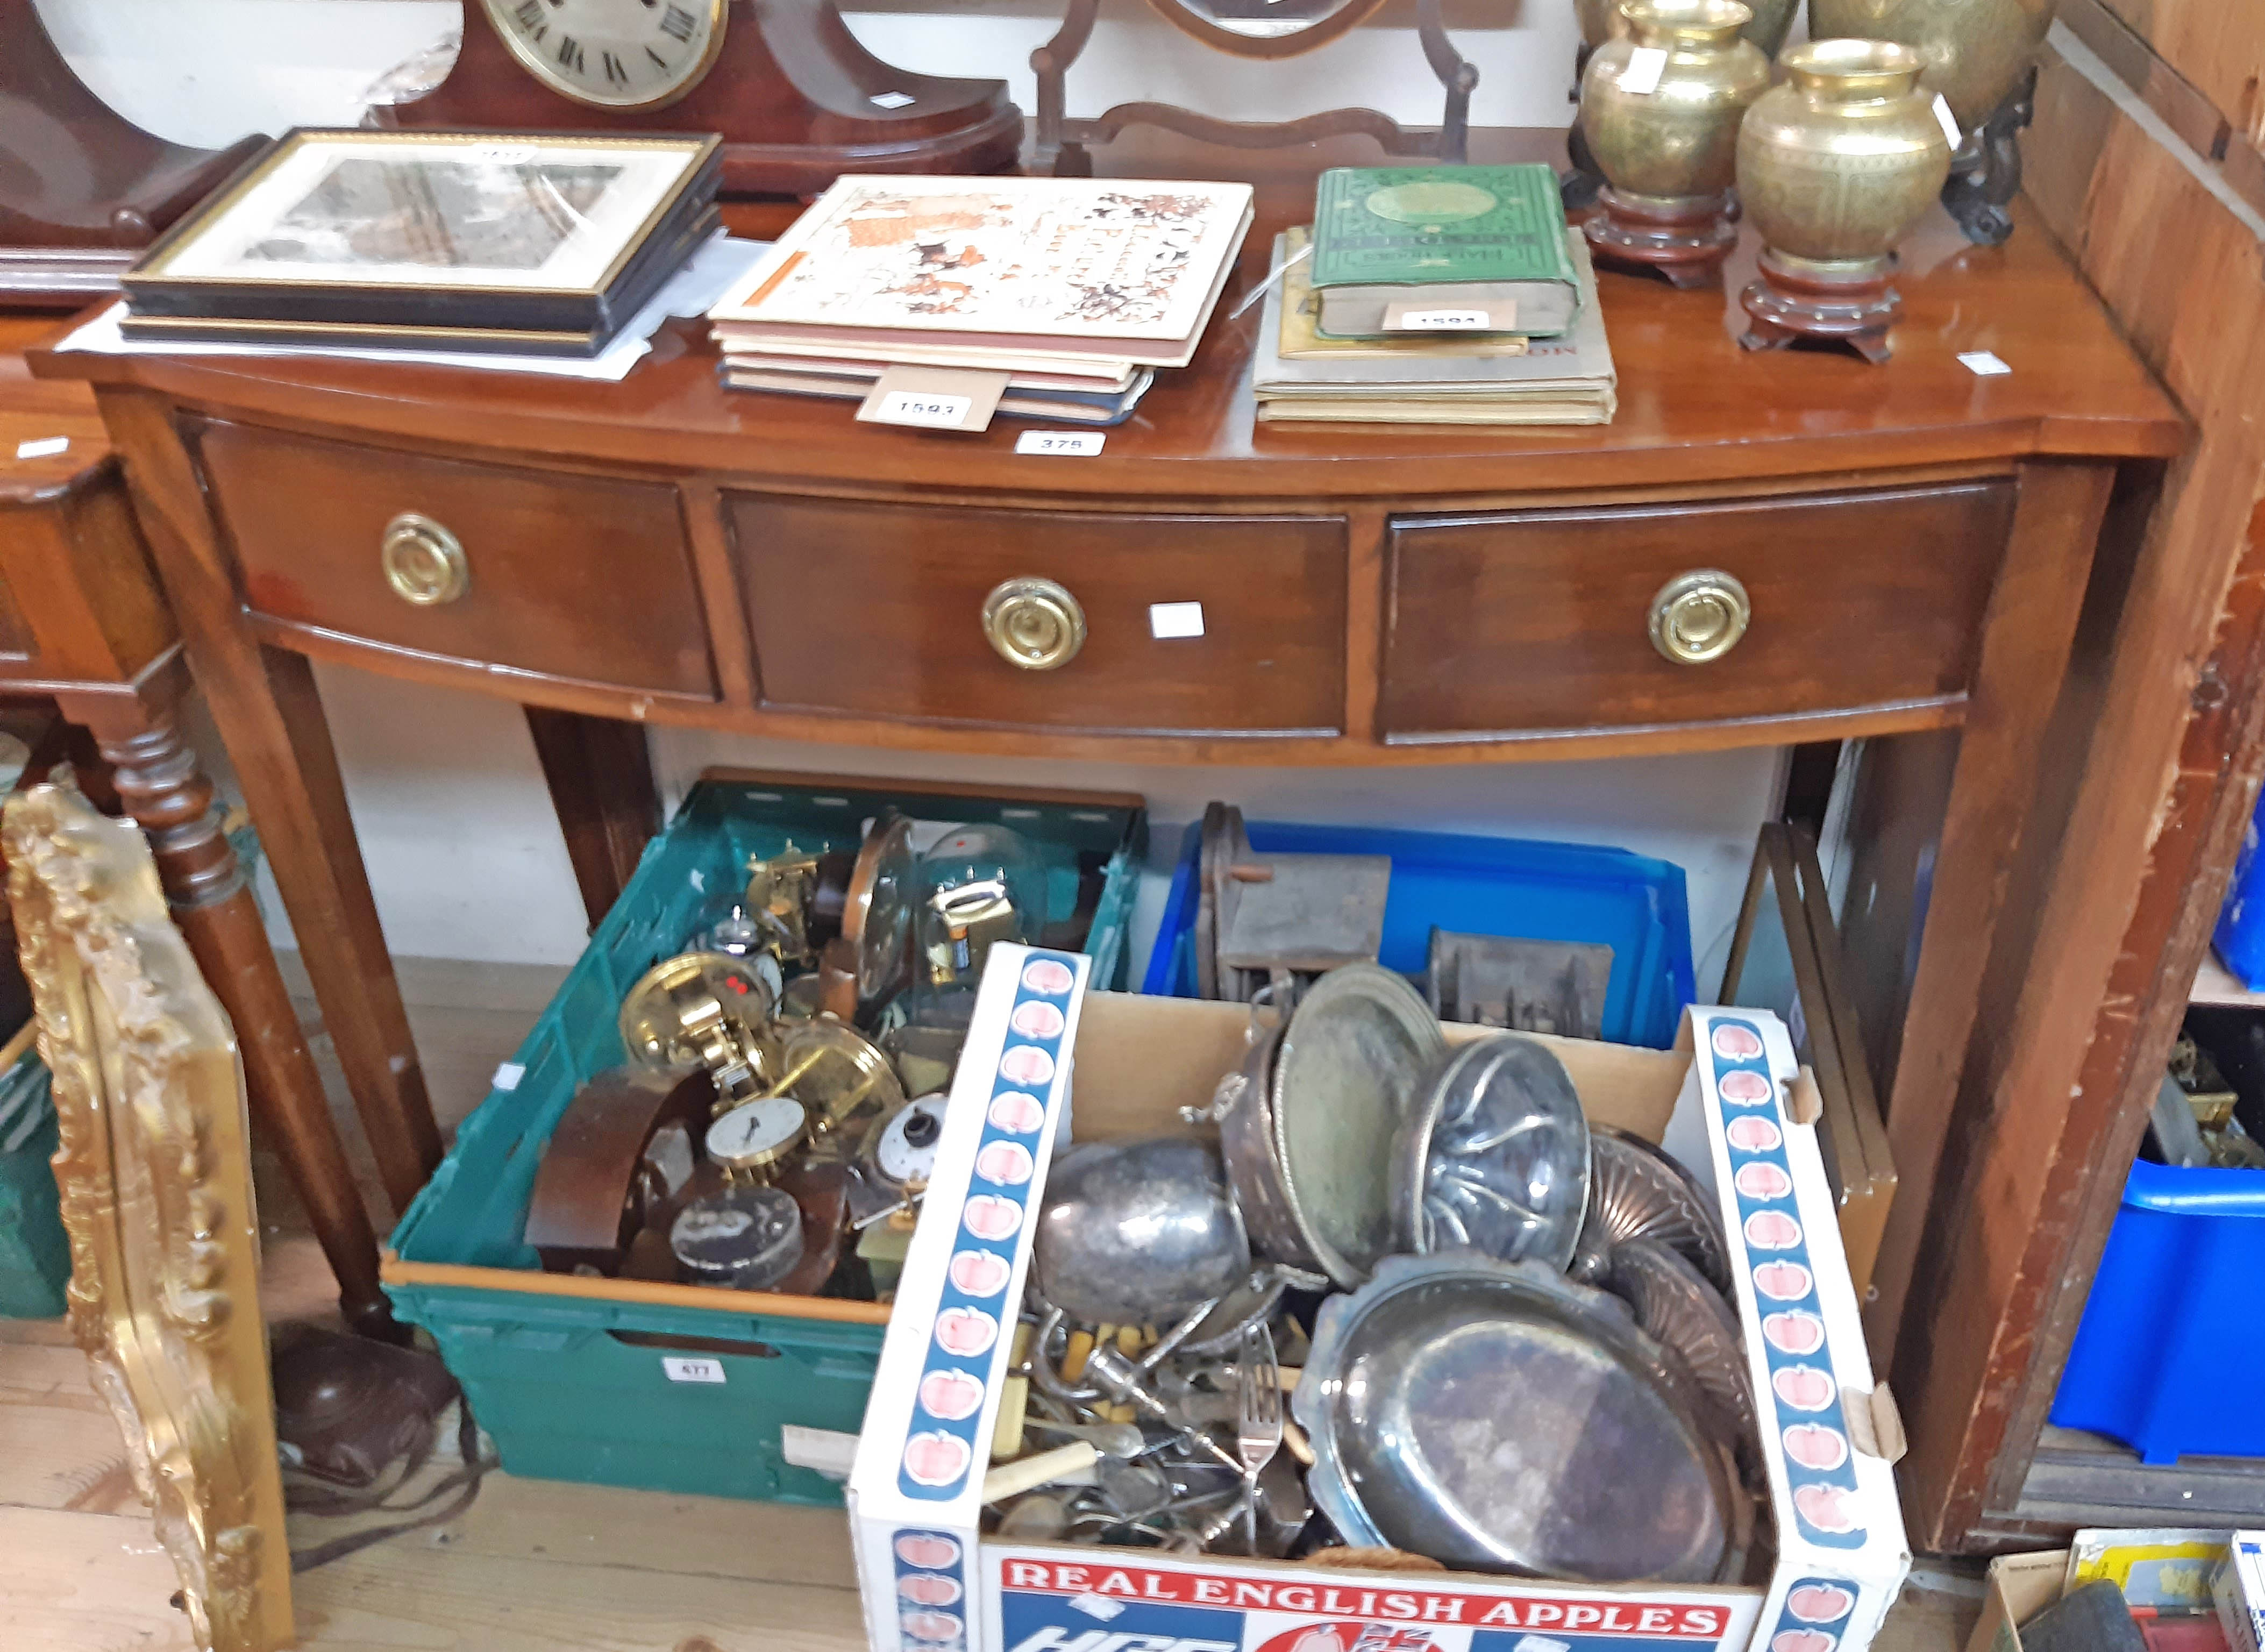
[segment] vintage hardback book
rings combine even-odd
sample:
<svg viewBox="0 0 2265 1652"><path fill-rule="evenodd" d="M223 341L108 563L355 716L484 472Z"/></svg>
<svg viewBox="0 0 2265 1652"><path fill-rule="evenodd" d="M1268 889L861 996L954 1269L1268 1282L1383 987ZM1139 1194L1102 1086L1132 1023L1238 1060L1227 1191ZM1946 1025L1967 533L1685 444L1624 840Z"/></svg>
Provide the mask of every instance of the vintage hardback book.
<svg viewBox="0 0 2265 1652"><path fill-rule="evenodd" d="M1503 333L1402 333L1376 338L1333 338L1319 331L1320 299L1311 285L1309 264L1300 256L1310 244L1310 230L1294 226L1283 235L1283 305L1279 351L1285 360L1397 360L1515 356L1527 354L1530 341L1525 335Z"/></svg>
<svg viewBox="0 0 2265 1652"><path fill-rule="evenodd" d="M1320 331L1334 337L1376 336L1392 331L1475 331L1554 337L1571 326L1578 294L1555 175L1546 164L1482 167L1336 168L1322 174L1316 199L1311 284L1321 298Z"/></svg>
<svg viewBox="0 0 2265 1652"><path fill-rule="evenodd" d="M1249 185L1143 180L845 177L817 200L749 276L710 313L724 349L1008 368L1077 363L1118 376L1126 365L1182 366L1191 358L1250 222L1253 192Z"/></svg>
<svg viewBox="0 0 2265 1652"><path fill-rule="evenodd" d="M1562 337L1533 340L1526 354L1507 356L1410 354L1386 359L1285 358L1281 353L1286 295L1280 286L1269 289L1252 372L1254 392L1261 420L1445 424L1496 426L1590 425L1609 423L1616 410L1616 379L1584 240L1568 235L1568 255L1582 298L1572 329ZM1278 237L1274 256L1278 265L1287 254L1287 236Z"/></svg>
<svg viewBox="0 0 2265 1652"><path fill-rule="evenodd" d="M1089 426L1114 426L1127 418L1154 379L1151 371L1140 368L1132 382L1122 390L1098 394L1023 388L1012 378L993 410L1000 416ZM725 367L719 376L725 388L862 401L872 391L878 374L857 372L828 373L778 371L752 365Z"/></svg>

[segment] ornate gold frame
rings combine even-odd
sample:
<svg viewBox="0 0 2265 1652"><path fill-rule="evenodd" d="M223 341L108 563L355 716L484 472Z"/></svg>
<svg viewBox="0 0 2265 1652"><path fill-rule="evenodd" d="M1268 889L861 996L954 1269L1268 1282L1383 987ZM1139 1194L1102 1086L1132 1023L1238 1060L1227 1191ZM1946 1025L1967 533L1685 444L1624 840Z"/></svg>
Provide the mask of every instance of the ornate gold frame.
<svg viewBox="0 0 2265 1652"><path fill-rule="evenodd" d="M242 1077L232 1029L170 918L147 844L133 823L104 819L75 792L47 784L8 798L1 827L25 971L33 988L40 1051L52 1070L62 1144L54 1160L72 1257L69 1323L122 1432L135 1479L182 1581L182 1600L203 1652L273 1652L295 1642L265 1330L257 1299L259 1256Z"/></svg>

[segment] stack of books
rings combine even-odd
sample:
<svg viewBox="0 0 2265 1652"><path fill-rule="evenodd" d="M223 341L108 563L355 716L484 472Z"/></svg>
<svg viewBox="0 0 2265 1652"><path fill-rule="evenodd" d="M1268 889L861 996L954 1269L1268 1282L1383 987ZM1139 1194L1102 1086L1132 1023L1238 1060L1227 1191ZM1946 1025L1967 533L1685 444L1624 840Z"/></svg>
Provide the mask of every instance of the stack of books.
<svg viewBox="0 0 2265 1652"><path fill-rule="evenodd" d="M1082 425L1110 426L1126 418L1158 371L1188 364L1251 223L1253 192L1249 185L1145 180L842 177L802 215L761 264L709 313L730 389L859 400L861 418L969 429L982 429L993 413ZM898 410L948 409L952 417L893 415Z"/></svg>
<svg viewBox="0 0 2265 1652"><path fill-rule="evenodd" d="M1584 237L1567 229L1551 170L1538 166L1336 169L1322 175L1313 229L1293 229L1277 239L1273 258L1282 277L1268 292L1253 380L1259 418L1271 421L1423 423L1490 426L1607 424L1616 411L1615 378Z"/></svg>

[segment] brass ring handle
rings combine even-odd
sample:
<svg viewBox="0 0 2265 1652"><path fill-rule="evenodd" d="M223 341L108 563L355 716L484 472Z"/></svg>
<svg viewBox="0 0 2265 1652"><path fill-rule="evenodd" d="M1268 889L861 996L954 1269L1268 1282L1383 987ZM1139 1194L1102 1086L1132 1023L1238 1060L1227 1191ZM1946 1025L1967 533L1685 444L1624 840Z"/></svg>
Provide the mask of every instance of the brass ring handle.
<svg viewBox="0 0 2265 1652"><path fill-rule="evenodd" d="M442 524L419 513L404 512L388 522L381 542L381 564L387 583L396 594L411 604L422 607L437 606L461 599L470 588L470 570L465 554L457 538Z"/></svg>
<svg viewBox="0 0 2265 1652"><path fill-rule="evenodd" d="M1733 648L1746 631L1752 613L1747 592L1737 578L1721 570L1697 570L1679 574L1663 586L1651 602L1648 625L1652 644L1662 656L1673 663L1698 665L1721 659Z"/></svg>
<svg viewBox="0 0 2265 1652"><path fill-rule="evenodd" d="M1020 578L1005 580L988 593L982 608L982 624L987 639L1001 659L1019 668L1036 671L1056 670L1068 664L1082 650L1088 633L1083 610L1073 594L1057 582L1041 578Z"/></svg>

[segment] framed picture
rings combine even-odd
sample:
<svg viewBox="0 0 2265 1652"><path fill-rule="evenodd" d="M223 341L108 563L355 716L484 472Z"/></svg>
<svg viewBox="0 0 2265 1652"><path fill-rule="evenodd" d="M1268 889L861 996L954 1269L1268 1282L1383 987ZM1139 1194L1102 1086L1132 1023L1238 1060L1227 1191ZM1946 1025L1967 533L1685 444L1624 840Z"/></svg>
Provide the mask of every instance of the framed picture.
<svg viewBox="0 0 2265 1652"><path fill-rule="evenodd" d="M1861 1292L1867 1291L1897 1179L1841 955L1841 945L1813 839L1803 826L1773 822L1763 825L1717 1002L1770 1010L1786 1022L1801 1064L1815 1083L1821 1113L1818 1137L1827 1175L1839 1204L1839 1225L1852 1276Z"/></svg>
<svg viewBox="0 0 2265 1652"><path fill-rule="evenodd" d="M159 240L122 278L133 324L202 320L234 323L229 337L264 324L502 330L523 334L608 332L633 313L710 228L720 146L717 138L300 129L284 136Z"/></svg>

